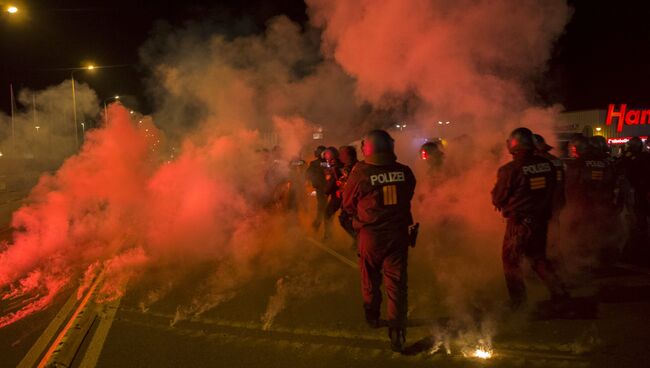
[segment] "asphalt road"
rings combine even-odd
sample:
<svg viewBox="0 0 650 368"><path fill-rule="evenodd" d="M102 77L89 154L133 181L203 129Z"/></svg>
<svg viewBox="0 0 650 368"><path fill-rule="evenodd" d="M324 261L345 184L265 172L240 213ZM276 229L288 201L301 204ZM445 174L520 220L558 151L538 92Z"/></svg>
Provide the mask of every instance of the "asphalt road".
<svg viewBox="0 0 650 368"><path fill-rule="evenodd" d="M650 306L650 270L623 264L613 266L585 284L573 290L575 298L559 307L543 302L531 305L525 313L513 314L493 303L484 304L478 298L475 308L463 313L454 310L454 304L440 303L435 281L426 276L430 265L417 249L411 254L410 309L410 325L407 336L408 356L389 351L385 328L373 330L364 325L354 252L340 239L327 244L304 239L302 257L274 273L252 278L225 297L206 295L202 305L196 303L196 288L206 276L198 270L164 292L160 298L151 299L152 288L145 281L131 286L124 297L110 305L89 303L95 316L81 336L66 338L67 344L76 339L80 342L70 366L125 367L328 367L481 366L507 367L514 366L575 367L648 366L650 339L647 329L647 312ZM15 367L28 353L75 291L73 285L48 308L0 330L0 367ZM488 362L471 356L475 347L486 343L492 346L494 355ZM20 306L25 300L5 300L0 302L0 310L4 314ZM499 302L505 295L496 284L499 294L487 289L487 297ZM80 330L82 323L73 323L71 331ZM532 280L532 289L543 289Z"/></svg>

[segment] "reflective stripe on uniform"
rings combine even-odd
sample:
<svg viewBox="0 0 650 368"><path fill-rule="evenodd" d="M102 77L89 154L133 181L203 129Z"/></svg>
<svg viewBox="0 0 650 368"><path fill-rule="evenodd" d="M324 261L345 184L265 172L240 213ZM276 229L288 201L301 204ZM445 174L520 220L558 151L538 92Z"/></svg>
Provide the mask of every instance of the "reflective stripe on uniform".
<svg viewBox="0 0 650 368"><path fill-rule="evenodd" d="M385 205L396 205L397 203L397 196L396 185L387 185L382 187L383 191L384 206Z"/></svg>
<svg viewBox="0 0 650 368"><path fill-rule="evenodd" d="M602 181L603 179L604 172L601 170L592 170L591 173L591 179L593 180Z"/></svg>
<svg viewBox="0 0 650 368"><path fill-rule="evenodd" d="M536 177L530 178L530 189L533 190L542 189L546 187L546 178L542 176L543 177Z"/></svg>

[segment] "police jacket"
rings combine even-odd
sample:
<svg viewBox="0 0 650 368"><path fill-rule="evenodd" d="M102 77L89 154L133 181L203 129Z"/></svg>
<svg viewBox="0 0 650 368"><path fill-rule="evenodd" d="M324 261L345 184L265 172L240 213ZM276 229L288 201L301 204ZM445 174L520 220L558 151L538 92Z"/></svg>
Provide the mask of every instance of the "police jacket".
<svg viewBox="0 0 650 368"><path fill-rule="evenodd" d="M614 204L614 198L616 183L616 177L613 165L609 160L600 156L592 154L586 154L585 156L567 161L566 184L566 188L567 198L574 203L588 207L603 206L609 206Z"/></svg>
<svg viewBox="0 0 650 368"><path fill-rule="evenodd" d="M416 181L411 169L407 166L396 162L395 156L391 154L383 157L371 157L364 161L358 162L354 167L348 178L342 194L342 209L352 217L354 229L358 231L362 229L379 232L390 231L405 231L413 222L411 211L411 201L413 197Z"/></svg>
<svg viewBox="0 0 650 368"><path fill-rule="evenodd" d="M556 171L552 163L545 158L536 155L528 151L521 151L513 155L514 160L498 168L497 181L492 191L492 201L495 207L501 211L504 217L519 220L528 219L545 221L549 219L552 211L552 206L557 177Z"/></svg>
<svg viewBox="0 0 650 368"><path fill-rule="evenodd" d="M555 170L556 176L556 186L554 191L553 200L553 211L557 212L564 207L566 201L565 188L565 165L563 161L557 157L553 155L548 152L543 152L538 155L550 161L553 165Z"/></svg>

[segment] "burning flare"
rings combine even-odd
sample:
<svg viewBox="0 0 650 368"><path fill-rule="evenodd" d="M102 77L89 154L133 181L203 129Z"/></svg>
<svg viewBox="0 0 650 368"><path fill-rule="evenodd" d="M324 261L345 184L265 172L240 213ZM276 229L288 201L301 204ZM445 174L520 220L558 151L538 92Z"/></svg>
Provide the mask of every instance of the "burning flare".
<svg viewBox="0 0 650 368"><path fill-rule="evenodd" d="M492 357L493 353L492 354L492 349L479 347L474 351L472 356L477 358L484 359L489 359Z"/></svg>
<svg viewBox="0 0 650 368"><path fill-rule="evenodd" d="M478 344L464 348L461 351L464 357L471 358L475 358L485 360L492 358L494 355L494 351L489 343L479 342Z"/></svg>

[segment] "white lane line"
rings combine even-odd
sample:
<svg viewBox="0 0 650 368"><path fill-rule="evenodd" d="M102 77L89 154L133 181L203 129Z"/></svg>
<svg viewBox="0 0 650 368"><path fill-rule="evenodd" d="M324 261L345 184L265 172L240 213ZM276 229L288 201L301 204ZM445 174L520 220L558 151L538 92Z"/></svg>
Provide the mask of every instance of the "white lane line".
<svg viewBox="0 0 650 368"><path fill-rule="evenodd" d="M318 241L310 237L306 237L307 240L317 246L323 250L336 258L347 265L352 267L353 268L358 269L358 264L354 262L348 258L339 253L333 249Z"/></svg>
<svg viewBox="0 0 650 368"><path fill-rule="evenodd" d="M93 335L90 343L80 364L79 368L92 368L96 367L98 360L111 327L120 304L121 298L115 300L103 305L103 310L99 313L100 317L100 322L97 329Z"/></svg>
<svg viewBox="0 0 650 368"><path fill-rule="evenodd" d="M30 368L36 365L41 355L45 350L57 331L59 330L62 324L66 321L72 310L77 302L77 295L74 291L71 296L53 319L45 330L30 349L28 352L18 365L17 368Z"/></svg>

